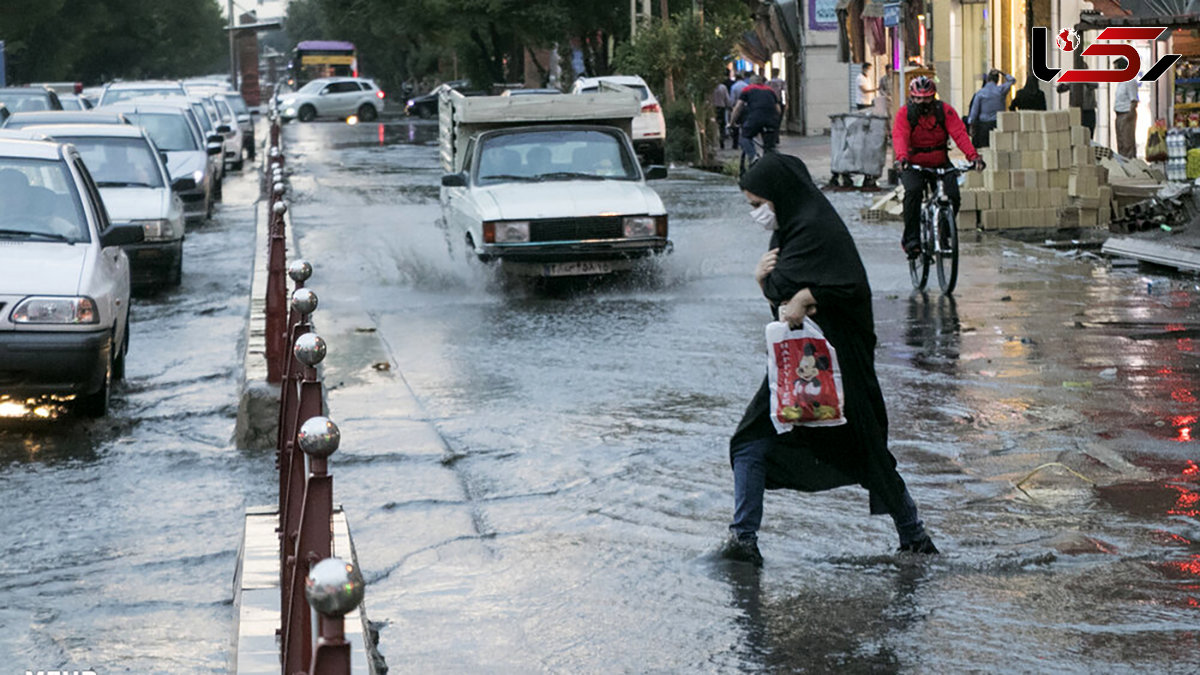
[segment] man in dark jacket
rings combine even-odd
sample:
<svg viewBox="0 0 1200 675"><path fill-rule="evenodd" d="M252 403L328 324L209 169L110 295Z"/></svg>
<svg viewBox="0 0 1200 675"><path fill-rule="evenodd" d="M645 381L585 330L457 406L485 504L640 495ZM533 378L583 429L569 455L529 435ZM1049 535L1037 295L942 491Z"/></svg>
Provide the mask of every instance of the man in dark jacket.
<svg viewBox="0 0 1200 675"><path fill-rule="evenodd" d="M912 167L939 168L950 166L948 151L951 137L977 169L982 169L983 164L967 133L965 125L953 107L936 99L936 85L923 75L910 82L908 104L900 108L895 118L892 136L895 158L902 171L901 179L904 189L904 232L901 245L910 259L920 254L919 222L921 205L928 176ZM960 205L960 195L956 178L952 173L942 179L956 215Z"/></svg>
<svg viewBox="0 0 1200 675"><path fill-rule="evenodd" d="M754 137L761 134L764 151L774 150L782 108L781 103L773 90L764 84L763 77L754 74L747 86L741 90L731 116L731 120L740 127L740 143L743 153L743 160L751 165L757 158L757 150L754 143Z"/></svg>

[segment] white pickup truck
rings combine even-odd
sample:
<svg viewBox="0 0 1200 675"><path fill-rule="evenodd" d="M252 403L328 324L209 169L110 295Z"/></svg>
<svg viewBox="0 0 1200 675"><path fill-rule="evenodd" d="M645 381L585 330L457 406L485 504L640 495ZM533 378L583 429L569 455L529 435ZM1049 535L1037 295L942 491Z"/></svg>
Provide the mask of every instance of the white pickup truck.
<svg viewBox="0 0 1200 675"><path fill-rule="evenodd" d="M468 249L482 261L499 261L507 271L524 276L571 276L604 274L632 268L638 259L670 251L667 214L659 196L644 181L666 176L666 167L652 166L643 173L629 139L631 121L640 111L640 100L632 90L613 85L593 94L466 97L446 86L439 93L440 152L443 169L441 201L445 218L453 236L464 236Z"/></svg>

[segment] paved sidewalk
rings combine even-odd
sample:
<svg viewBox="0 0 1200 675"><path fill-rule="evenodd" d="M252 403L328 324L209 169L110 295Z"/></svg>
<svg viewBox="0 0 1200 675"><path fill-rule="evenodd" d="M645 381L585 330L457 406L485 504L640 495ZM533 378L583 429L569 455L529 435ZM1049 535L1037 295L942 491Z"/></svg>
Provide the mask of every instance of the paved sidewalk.
<svg viewBox="0 0 1200 675"><path fill-rule="evenodd" d="M827 135L817 136L808 136L796 134L781 134L777 148L780 153L797 156L805 162L815 182L820 186L828 185L831 176L831 137ZM737 162L741 152L736 148L728 148L729 142L724 150L717 149L716 156L721 164L731 161ZM855 176L856 182L861 180L861 176ZM886 170L883 178L886 179Z"/></svg>

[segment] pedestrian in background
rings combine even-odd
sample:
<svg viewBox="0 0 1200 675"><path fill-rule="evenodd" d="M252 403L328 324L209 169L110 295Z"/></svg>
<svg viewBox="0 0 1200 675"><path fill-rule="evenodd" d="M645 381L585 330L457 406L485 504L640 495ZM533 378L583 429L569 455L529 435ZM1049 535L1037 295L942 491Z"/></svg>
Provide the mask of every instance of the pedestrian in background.
<svg viewBox="0 0 1200 675"><path fill-rule="evenodd" d="M873 79L871 76L871 63L863 63L857 81L855 92L855 102L856 110L862 110L866 108L872 107L877 90Z"/></svg>
<svg viewBox="0 0 1200 675"><path fill-rule="evenodd" d="M776 94L781 106L784 104L784 91L786 86L785 82L780 76L780 70L777 68L773 68L771 72L772 76L766 83L769 88Z"/></svg>
<svg viewBox="0 0 1200 675"><path fill-rule="evenodd" d="M1082 83L1058 84L1055 90L1059 93L1068 93L1068 106L1081 109L1081 124L1088 129L1090 141L1094 136L1094 131L1096 123L1096 109L1097 105L1096 94L1098 83ZM1086 69L1087 65L1080 59L1076 59L1075 69Z"/></svg>
<svg viewBox="0 0 1200 675"><path fill-rule="evenodd" d="M761 76L755 75L750 78L750 84L743 87L731 115L731 120L740 127L740 146L742 150L742 170L756 161L758 155L753 139L760 134L765 152L773 150L778 139L778 130L782 112L782 107L773 90L765 85Z"/></svg>
<svg viewBox="0 0 1200 675"><path fill-rule="evenodd" d="M804 163L796 157L768 153L748 171L739 183L754 210L753 219L772 232L769 248L756 266L755 277L774 316L796 328L810 316L836 351L844 389L846 424L828 427L799 427L779 435L770 420L770 390L765 376L730 441L730 460L734 476L734 514L729 536L720 554L726 558L761 566L763 561L756 539L762 521L765 490L783 488L811 493L857 483L868 490L871 514L890 514L899 536L900 552L938 554L888 448L886 408L874 365L876 338L868 279L854 240L834 207L814 183Z"/></svg>
<svg viewBox="0 0 1200 675"><path fill-rule="evenodd" d="M731 106L731 98L725 83L723 82L718 82L711 95L710 102L714 109L716 122L719 130L719 148L724 150L726 141L728 137L728 110Z"/></svg>
<svg viewBox="0 0 1200 675"><path fill-rule="evenodd" d="M1005 102L1008 93L1015 81L1015 77L994 69L988 73L988 81L980 91L974 96L968 116L968 124L972 130L972 143L977 148L988 147L990 131L996 127L996 114L1005 110ZM999 84L1002 77L1005 83Z"/></svg>
<svg viewBox="0 0 1200 675"><path fill-rule="evenodd" d="M1030 73L1024 86L1016 93L1010 106L1010 110L1015 111L1021 110L1036 111L1047 111L1047 106L1044 92L1040 88L1036 77Z"/></svg>
<svg viewBox="0 0 1200 675"><path fill-rule="evenodd" d="M735 109L740 98L741 93L748 84L750 73L743 71L739 71L735 73L735 80L733 84L729 89L730 99L730 103ZM729 132L735 147L738 145L740 136L739 128L740 124L738 120L732 115L732 108L729 118Z"/></svg>
<svg viewBox="0 0 1200 675"><path fill-rule="evenodd" d="M1118 84L1114 98L1115 123L1117 139L1117 153L1126 158L1135 158L1137 153L1136 140L1137 110L1139 100L1138 95L1138 84L1136 77L1127 81ZM1114 63L1116 70L1122 70L1128 67L1128 61L1124 58L1118 58Z"/></svg>

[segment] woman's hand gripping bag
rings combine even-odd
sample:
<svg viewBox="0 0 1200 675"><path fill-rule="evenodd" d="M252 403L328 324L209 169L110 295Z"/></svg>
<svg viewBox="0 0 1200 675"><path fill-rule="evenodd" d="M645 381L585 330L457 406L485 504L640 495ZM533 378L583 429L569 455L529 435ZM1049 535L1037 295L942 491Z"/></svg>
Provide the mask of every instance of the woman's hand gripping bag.
<svg viewBox="0 0 1200 675"><path fill-rule="evenodd" d="M818 326L810 319L806 318L801 329L792 329L784 322L771 322L766 327L771 420L779 434L793 430L797 426L833 426L845 424L842 378L835 350L824 337Z"/></svg>

